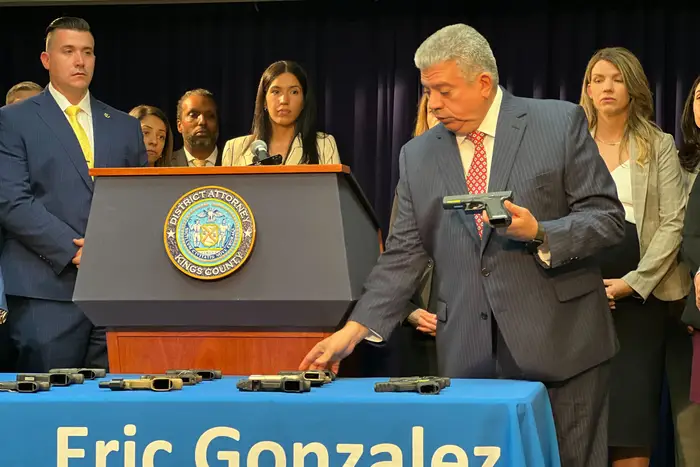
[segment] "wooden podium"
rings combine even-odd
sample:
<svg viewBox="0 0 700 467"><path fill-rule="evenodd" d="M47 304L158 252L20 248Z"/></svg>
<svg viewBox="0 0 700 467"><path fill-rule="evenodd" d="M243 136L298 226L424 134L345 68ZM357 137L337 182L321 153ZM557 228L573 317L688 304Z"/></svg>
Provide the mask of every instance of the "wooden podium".
<svg viewBox="0 0 700 467"><path fill-rule="evenodd" d="M334 331L344 321L360 294L364 282L381 252L381 235L373 211L348 168L340 165L306 165L294 166L187 168L94 169L95 188L82 260L75 287L74 301L96 325L107 328L110 373L158 373L177 368L214 368L235 376L295 369L308 351L320 340ZM175 203L188 192L206 187L219 187L235 192L247 205L255 221L255 243L247 260L230 275L216 280L195 279L178 268L166 253L166 221Z"/></svg>

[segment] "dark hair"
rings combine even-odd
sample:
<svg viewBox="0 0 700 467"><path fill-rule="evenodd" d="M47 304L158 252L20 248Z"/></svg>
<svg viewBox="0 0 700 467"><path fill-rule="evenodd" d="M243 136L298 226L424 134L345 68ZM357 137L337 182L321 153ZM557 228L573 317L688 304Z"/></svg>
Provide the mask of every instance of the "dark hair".
<svg viewBox="0 0 700 467"><path fill-rule="evenodd" d="M10 88L6 95L6 104L8 105L14 102L15 95L19 92L26 91L35 91L40 92L44 89L38 84L31 81L24 81L15 85Z"/></svg>
<svg viewBox="0 0 700 467"><path fill-rule="evenodd" d="M69 30L86 32L90 32L90 26L84 19L76 17L61 17L52 21L46 29L46 48L48 48L52 33L56 30Z"/></svg>
<svg viewBox="0 0 700 467"><path fill-rule="evenodd" d="M679 152L680 165L688 172L694 172L700 162L700 129L695 121L693 106L696 90L700 84L700 75L695 79L685 103L681 121L681 127L683 139Z"/></svg>
<svg viewBox="0 0 700 467"><path fill-rule="evenodd" d="M181 121L182 106L185 100L194 95L209 98L216 106L216 102L212 93L205 89L199 88L197 89L189 90L178 100L176 110L177 114L176 119L177 123Z"/></svg>
<svg viewBox="0 0 700 467"><path fill-rule="evenodd" d="M139 105L131 110L129 114L140 121L147 116L150 115L157 117L163 122L166 128L166 139L162 155L153 166L158 167L167 167L172 166L173 140L172 130L166 115L163 111L156 107L148 105Z"/></svg>
<svg viewBox="0 0 700 467"><path fill-rule="evenodd" d="M301 85L304 101L302 110L295 123L296 134L301 136L303 151L301 159L301 164L319 164L319 158L317 144L317 129L315 97L309 84L306 73L300 65L295 62L286 60L273 63L263 72L258 88L254 116L251 131L253 136L248 140L248 148L252 142L259 139L264 141L269 145L272 134L272 127L269 116L265 109L266 95L272 82L280 75L287 72L293 74Z"/></svg>

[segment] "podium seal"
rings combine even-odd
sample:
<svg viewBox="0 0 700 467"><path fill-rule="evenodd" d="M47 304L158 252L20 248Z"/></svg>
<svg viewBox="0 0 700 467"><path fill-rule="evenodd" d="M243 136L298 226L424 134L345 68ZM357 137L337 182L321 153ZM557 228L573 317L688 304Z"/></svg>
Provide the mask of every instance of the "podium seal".
<svg viewBox="0 0 700 467"><path fill-rule="evenodd" d="M256 232L254 217L247 203L235 192L219 186L203 186L195 189L185 194L175 202L167 216L164 228L164 241L167 254L173 264L183 273L194 278L204 280L214 280L228 276L241 267L251 254L255 242Z"/></svg>

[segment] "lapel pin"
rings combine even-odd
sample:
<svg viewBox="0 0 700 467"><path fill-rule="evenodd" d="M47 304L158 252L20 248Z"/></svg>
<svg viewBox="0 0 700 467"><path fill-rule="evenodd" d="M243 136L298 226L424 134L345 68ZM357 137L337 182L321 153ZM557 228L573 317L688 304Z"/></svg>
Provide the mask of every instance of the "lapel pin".
<svg viewBox="0 0 700 467"><path fill-rule="evenodd" d="M110 118L110 115L108 113L104 113L104 117L108 119Z"/></svg>

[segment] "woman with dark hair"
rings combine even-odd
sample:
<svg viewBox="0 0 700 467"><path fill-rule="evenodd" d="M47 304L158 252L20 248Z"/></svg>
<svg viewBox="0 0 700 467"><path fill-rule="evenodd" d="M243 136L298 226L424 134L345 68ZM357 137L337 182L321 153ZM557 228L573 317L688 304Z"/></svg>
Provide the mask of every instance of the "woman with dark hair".
<svg viewBox="0 0 700 467"><path fill-rule="evenodd" d="M297 63L290 61L278 61L269 66L262 75L258 88L251 135L239 137L228 141L223 150L222 166L243 166L252 164L254 155L251 150L252 141L263 140L267 145L269 155L282 155L282 164L288 165L309 164L341 164L335 139L329 134L317 132L316 111L316 103L305 72Z"/></svg>
<svg viewBox="0 0 700 467"><path fill-rule="evenodd" d="M148 167L166 167L171 165L173 146L173 135L167 118L164 112L158 108L147 105L139 105L131 110L129 114L139 120L144 138L144 142L148 155Z"/></svg>
<svg viewBox="0 0 700 467"><path fill-rule="evenodd" d="M688 176L688 188L690 192L685 223L683 233L683 240L681 253L683 261L689 266L691 274L694 278L694 285L688 298L682 318L685 323L690 326L690 330L693 334L693 356L690 397L693 402L700 403L700 292L700 243L700 185L695 183L700 163L700 75L693 84L686 102L682 117L682 123L683 143L679 152L680 161Z"/></svg>

